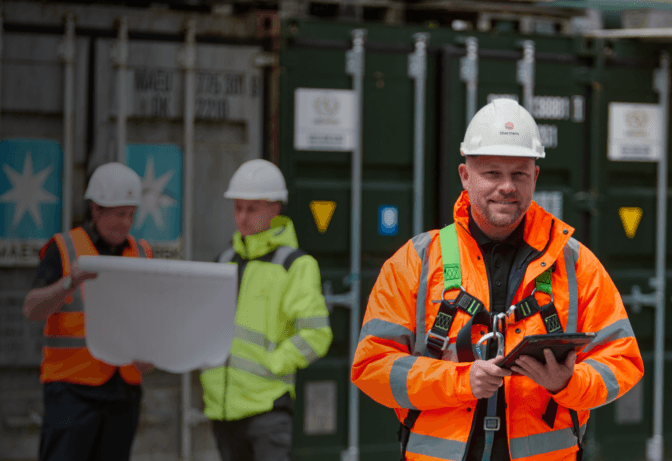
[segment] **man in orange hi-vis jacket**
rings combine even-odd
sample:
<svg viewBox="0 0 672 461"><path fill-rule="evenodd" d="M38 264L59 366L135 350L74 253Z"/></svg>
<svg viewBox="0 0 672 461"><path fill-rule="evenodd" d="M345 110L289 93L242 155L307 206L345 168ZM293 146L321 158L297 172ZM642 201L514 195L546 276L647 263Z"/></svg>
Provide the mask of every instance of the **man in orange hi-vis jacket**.
<svg viewBox="0 0 672 461"><path fill-rule="evenodd" d="M108 163L97 168L90 179L84 198L89 200L89 218L85 224L66 233L54 235L40 251L41 261L35 283L24 302L23 311L29 321L46 321L44 332L46 339L41 367L41 381L44 385L44 412L39 453L39 461L80 461L97 460L123 461L129 459L132 443L139 422L142 373L153 368L151 364L140 362L118 367L102 362L93 357L86 346L84 302L86 281L96 277L95 273L84 272L78 268L77 257L84 255L98 255L152 258L152 251L145 240L136 241L129 233L137 206L141 204L141 179L132 169L119 163Z"/></svg>
<svg viewBox="0 0 672 461"><path fill-rule="evenodd" d="M416 235L385 263L370 296L351 373L352 381L375 401L394 409L401 423L399 434L403 460L573 460L582 458L581 443L591 409L608 404L630 390L643 376L642 358L619 293L602 265L590 250L571 237L574 229L531 201L539 171L534 161L545 156L537 125L529 113L513 100L497 99L480 110L468 126L460 151L467 161L458 167L464 190L454 207L454 225ZM498 367L503 357L529 334L593 332L596 337L578 353L572 351L564 360L557 361L551 350L545 350L545 364L527 355L518 359L510 370ZM487 339L484 352L479 347Z"/></svg>

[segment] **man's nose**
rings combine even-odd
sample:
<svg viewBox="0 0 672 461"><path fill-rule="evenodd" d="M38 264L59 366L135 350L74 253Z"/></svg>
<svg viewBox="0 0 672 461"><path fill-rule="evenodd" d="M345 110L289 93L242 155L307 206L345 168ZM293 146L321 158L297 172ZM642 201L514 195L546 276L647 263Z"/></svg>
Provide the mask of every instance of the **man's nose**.
<svg viewBox="0 0 672 461"><path fill-rule="evenodd" d="M508 176L506 176L500 184L499 187L500 192L504 194L510 194L514 192L515 190L515 185L512 177Z"/></svg>

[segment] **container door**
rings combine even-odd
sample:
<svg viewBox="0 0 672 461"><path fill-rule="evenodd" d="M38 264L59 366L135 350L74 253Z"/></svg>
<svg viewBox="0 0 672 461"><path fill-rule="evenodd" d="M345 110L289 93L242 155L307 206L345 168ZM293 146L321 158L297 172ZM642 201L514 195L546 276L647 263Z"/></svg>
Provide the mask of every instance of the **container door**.
<svg viewBox="0 0 672 461"><path fill-rule="evenodd" d="M590 173L591 189L598 192L592 198L596 210L591 217L589 246L601 260L622 295L628 295L638 288L644 293L652 293L649 281L655 276L657 164L646 161L647 152L641 152L642 161L615 161L609 158L616 152L608 137L618 135L617 131L610 128L609 118L623 103L638 104L659 104L659 98L653 87L654 69L658 67L659 51L654 46L626 41L620 41L605 51L611 55L604 65L597 65L590 114L591 134ZM594 411L591 422L596 444L595 451L606 459L644 459L646 441L653 433L653 388L654 311L650 306L635 310L631 306L625 305L644 360L645 376L635 388L614 403ZM642 109L648 106L626 106L627 112L624 122L627 130L646 132L657 121ZM672 402L665 398L665 435L669 441L671 435L670 418ZM667 387L670 379L670 360L666 357ZM672 327L672 320L667 316L666 325ZM668 201L668 227L671 221ZM669 288L666 301L669 307Z"/></svg>
<svg viewBox="0 0 672 461"><path fill-rule="evenodd" d="M297 150L294 145L295 95L298 88L351 90L353 81L345 72L345 53L351 46L350 39L351 25L294 22L285 29L292 31L282 55L283 74L281 119L285 121L281 134L281 166L287 178L289 193L288 214L295 220L300 246L319 261L323 282L329 282L335 294L348 292L351 213L351 153L325 150ZM413 51L412 31L403 29L392 31L379 26L368 29L365 59L363 137L363 199L361 220L362 234L361 315L365 312L367 299L384 261L412 236L413 210L413 143L414 85L408 74L408 53ZM294 444L296 459L340 459L340 452L347 447L348 421L347 406L350 377L349 342L349 312L341 307L335 307L330 318L335 339L327 356L298 374ZM360 455L362 460L389 459L400 455L396 436L398 422L393 412L360 393ZM434 98L427 96L426 115L424 229L432 227L434 176ZM309 106L324 112L337 110L338 101L318 94ZM432 95L434 90L433 78L428 77L426 95ZM429 60L428 76L435 73L434 60Z"/></svg>

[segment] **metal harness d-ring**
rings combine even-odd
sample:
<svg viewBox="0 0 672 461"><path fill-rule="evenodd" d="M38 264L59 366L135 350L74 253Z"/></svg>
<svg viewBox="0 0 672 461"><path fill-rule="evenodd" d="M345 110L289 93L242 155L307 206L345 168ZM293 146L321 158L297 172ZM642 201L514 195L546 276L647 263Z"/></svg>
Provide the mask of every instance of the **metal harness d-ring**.
<svg viewBox="0 0 672 461"><path fill-rule="evenodd" d="M440 300L432 300L431 302L436 304L439 303L443 302L445 299L445 294L447 290L445 287L442 291ZM462 287L464 286L460 286L460 289L461 291L466 293L466 290ZM452 302L456 301L454 300L448 300L446 301Z"/></svg>
<svg viewBox="0 0 672 461"><path fill-rule="evenodd" d="M550 295L551 299L551 303L554 303L554 297L551 291L551 293L541 292ZM537 290L536 286L532 291L530 296L534 296L534 295Z"/></svg>

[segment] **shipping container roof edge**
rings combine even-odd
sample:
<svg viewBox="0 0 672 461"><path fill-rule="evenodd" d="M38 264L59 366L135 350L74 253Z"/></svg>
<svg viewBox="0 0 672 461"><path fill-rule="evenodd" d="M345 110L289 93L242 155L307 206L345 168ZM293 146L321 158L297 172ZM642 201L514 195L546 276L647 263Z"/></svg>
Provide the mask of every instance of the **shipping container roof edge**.
<svg viewBox="0 0 672 461"><path fill-rule="evenodd" d="M186 26L185 18L195 18L197 35L243 38L253 38L258 36L257 14L239 16L196 13L157 8L133 8L117 6L65 4L47 4L35 2L9 2L1 6L5 24L18 24L39 27L62 27L65 16L69 13L74 13L77 29L109 30L118 28L119 17L127 17L129 32L137 30L152 34L179 34L184 33Z"/></svg>

